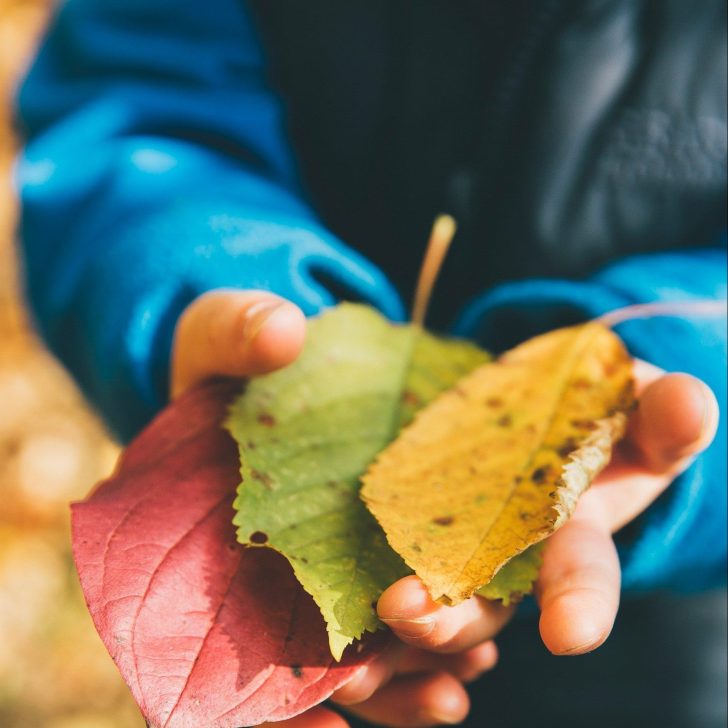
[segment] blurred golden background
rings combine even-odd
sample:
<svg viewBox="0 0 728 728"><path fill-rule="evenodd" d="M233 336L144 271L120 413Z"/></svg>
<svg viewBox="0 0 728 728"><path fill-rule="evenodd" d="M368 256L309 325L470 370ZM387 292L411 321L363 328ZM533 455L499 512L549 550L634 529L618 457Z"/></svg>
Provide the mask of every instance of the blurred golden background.
<svg viewBox="0 0 728 728"><path fill-rule="evenodd" d="M22 301L18 258L14 237L16 207L10 174L18 145L12 134L12 102L15 86L31 58L51 6L49 0L0 0L0 283L0 727L5 728L137 728L144 724L118 673L95 632L82 598L71 559L69 532L69 502L83 497L97 480L111 471L118 452L63 370L42 347L35 335Z"/></svg>

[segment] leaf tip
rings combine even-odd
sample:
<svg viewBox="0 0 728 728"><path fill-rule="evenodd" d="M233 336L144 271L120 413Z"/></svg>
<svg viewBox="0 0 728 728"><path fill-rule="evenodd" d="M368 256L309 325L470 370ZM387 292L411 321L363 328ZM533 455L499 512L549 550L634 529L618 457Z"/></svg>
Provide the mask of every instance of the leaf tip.
<svg viewBox="0 0 728 728"><path fill-rule="evenodd" d="M329 634L329 645L332 656L336 662L340 662L347 647L352 643L354 638L345 636L338 632L330 631Z"/></svg>

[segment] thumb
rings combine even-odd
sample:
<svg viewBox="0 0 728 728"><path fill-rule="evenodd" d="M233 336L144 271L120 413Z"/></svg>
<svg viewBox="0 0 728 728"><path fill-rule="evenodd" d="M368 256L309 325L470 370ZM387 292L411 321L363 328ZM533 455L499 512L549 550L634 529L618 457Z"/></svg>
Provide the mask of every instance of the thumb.
<svg viewBox="0 0 728 728"><path fill-rule="evenodd" d="M181 315L175 331L172 353L170 394L173 398L204 379L216 376L231 376L246 377L258 375L283 367L295 360L301 351L305 336L305 317L301 310L291 302L265 291L216 290L202 295L190 304Z"/></svg>
<svg viewBox="0 0 728 728"><path fill-rule="evenodd" d="M677 473L686 467L689 460L706 448L714 437L718 421L718 406L715 396L708 386L698 379L688 374L677 373L665 375L648 385L641 396L638 408L631 418L628 437L639 459L646 468L657 473Z"/></svg>

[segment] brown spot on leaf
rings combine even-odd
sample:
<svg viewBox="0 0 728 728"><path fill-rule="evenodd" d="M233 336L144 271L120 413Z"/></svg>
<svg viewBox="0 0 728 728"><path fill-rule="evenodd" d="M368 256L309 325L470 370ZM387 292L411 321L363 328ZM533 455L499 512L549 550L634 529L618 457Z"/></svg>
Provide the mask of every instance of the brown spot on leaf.
<svg viewBox="0 0 728 728"><path fill-rule="evenodd" d="M421 402L420 398L411 391L409 390L404 390L402 394L402 401L407 404L413 406L418 406Z"/></svg>
<svg viewBox="0 0 728 728"><path fill-rule="evenodd" d="M513 420L511 414L503 414L497 421L497 425L501 427L509 427L513 424Z"/></svg>
<svg viewBox="0 0 728 728"><path fill-rule="evenodd" d="M257 419L259 423L267 427L272 427L276 425L276 420L272 414L263 412L259 414Z"/></svg>
<svg viewBox="0 0 728 728"><path fill-rule="evenodd" d="M271 477L267 474L254 469L252 469L251 474L252 478L256 480L262 484L266 489L271 490L273 481Z"/></svg>
<svg viewBox="0 0 728 728"><path fill-rule="evenodd" d="M570 422L575 427L581 430L588 431L592 431L597 429L597 424L593 420L577 419Z"/></svg>
<svg viewBox="0 0 728 728"><path fill-rule="evenodd" d="M252 441L248 441L246 444L247 448L251 450L255 450L256 448L256 446L254 442Z"/></svg>
<svg viewBox="0 0 728 728"><path fill-rule="evenodd" d="M454 517L450 516L443 516L437 517L432 519L432 522L437 525L443 526L447 526L451 525L454 521Z"/></svg>
<svg viewBox="0 0 728 728"><path fill-rule="evenodd" d="M265 532L257 531L250 534L249 540L252 544L257 545L264 545L268 540L268 536Z"/></svg>
<svg viewBox="0 0 728 728"><path fill-rule="evenodd" d="M486 406L493 408L497 408L503 406L503 400L498 397L489 397L485 402Z"/></svg>
<svg viewBox="0 0 728 728"><path fill-rule="evenodd" d="M572 382L575 389L582 390L587 389L591 386L591 382L585 378L578 378Z"/></svg>
<svg viewBox="0 0 728 728"><path fill-rule="evenodd" d="M569 438L557 449L557 452L561 458L566 458L577 449L577 444L575 439Z"/></svg>
<svg viewBox="0 0 728 728"><path fill-rule="evenodd" d="M542 466L533 471L531 475L531 480L537 484L541 484L546 481L550 470L548 466Z"/></svg>

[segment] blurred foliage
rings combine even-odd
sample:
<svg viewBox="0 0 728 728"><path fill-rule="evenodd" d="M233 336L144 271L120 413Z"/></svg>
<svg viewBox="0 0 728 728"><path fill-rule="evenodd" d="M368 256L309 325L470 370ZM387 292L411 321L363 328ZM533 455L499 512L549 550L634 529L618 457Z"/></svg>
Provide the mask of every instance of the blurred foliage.
<svg viewBox="0 0 728 728"><path fill-rule="evenodd" d="M17 150L11 131L13 90L30 57L48 16L48 0L0 0L0 636L0 727L5 728L138 728L144 723L94 629L83 602L70 554L68 501L82 498L98 479L111 471L118 452L59 365L45 352L34 334L19 293L18 261L13 236L16 212L9 172Z"/></svg>

